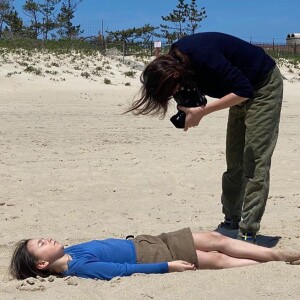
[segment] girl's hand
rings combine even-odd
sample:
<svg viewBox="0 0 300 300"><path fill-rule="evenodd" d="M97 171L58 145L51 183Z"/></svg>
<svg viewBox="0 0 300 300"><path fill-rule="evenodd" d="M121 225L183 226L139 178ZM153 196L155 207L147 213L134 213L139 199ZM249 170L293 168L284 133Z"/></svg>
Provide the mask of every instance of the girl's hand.
<svg viewBox="0 0 300 300"><path fill-rule="evenodd" d="M204 111L204 107L193 107L189 108L181 106L178 106L178 109L184 112L185 112L186 116L185 121L185 126L184 131L185 131L189 130L187 129L193 127L198 126L202 118L205 114Z"/></svg>
<svg viewBox="0 0 300 300"><path fill-rule="evenodd" d="M195 265L185 261L179 260L176 261L168 262L168 271L171 272L181 272L189 270L196 270L196 269Z"/></svg>

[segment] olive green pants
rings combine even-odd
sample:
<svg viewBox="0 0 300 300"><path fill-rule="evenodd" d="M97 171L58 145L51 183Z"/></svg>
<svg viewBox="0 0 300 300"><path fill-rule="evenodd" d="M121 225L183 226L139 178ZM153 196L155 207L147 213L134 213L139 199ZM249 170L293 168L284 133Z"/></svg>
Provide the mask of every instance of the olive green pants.
<svg viewBox="0 0 300 300"><path fill-rule="evenodd" d="M225 216L233 218L241 219L239 226L241 231L256 233L260 228L260 222L266 206L269 190L271 159L277 140L282 102L283 86L282 77L278 68L276 66L268 75L264 83L255 91L253 99L250 99L241 105L234 106L230 108L227 128L226 147L226 151L227 171L223 174L222 181L222 189L223 191L221 199Z"/></svg>

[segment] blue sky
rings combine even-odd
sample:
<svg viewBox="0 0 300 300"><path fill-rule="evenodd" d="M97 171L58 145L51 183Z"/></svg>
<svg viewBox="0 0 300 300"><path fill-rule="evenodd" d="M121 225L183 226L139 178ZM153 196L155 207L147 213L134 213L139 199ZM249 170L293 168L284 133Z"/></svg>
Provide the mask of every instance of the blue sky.
<svg viewBox="0 0 300 300"><path fill-rule="evenodd" d="M266 42L272 42L273 37L275 41L284 43L288 33L300 32L300 0L197 0L198 7L205 7L207 12L207 17L201 24L201 28L197 31L218 31L231 34L247 40ZM158 26L163 22L160 16L166 16L175 8L178 2L177 0L84 0L79 6L74 19L74 23L80 24L85 31L85 35L95 35L100 31L103 23L104 30L119 30L134 27L140 27L148 23L154 26ZM14 5L19 12L21 7L25 2L25 0L15 0Z"/></svg>

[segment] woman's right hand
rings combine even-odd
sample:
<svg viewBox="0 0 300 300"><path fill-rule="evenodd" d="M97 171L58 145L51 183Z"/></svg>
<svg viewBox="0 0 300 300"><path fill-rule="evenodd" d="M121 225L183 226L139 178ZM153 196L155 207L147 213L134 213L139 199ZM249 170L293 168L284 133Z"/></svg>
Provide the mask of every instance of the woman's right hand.
<svg viewBox="0 0 300 300"><path fill-rule="evenodd" d="M171 272L181 272L189 270L196 270L196 269L195 265L185 261L179 260L176 261L168 262L168 271Z"/></svg>

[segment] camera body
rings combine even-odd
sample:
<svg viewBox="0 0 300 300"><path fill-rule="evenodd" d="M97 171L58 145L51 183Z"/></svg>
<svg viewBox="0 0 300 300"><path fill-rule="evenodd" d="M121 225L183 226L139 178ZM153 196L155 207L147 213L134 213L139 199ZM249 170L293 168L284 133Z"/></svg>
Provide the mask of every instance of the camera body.
<svg viewBox="0 0 300 300"><path fill-rule="evenodd" d="M200 92L197 88L193 89L189 89L183 88L175 94L174 95L173 97L179 106L180 105L186 107L199 107L199 106L203 107L207 104L207 100L205 96L202 94ZM185 119L186 115L185 112L178 110L177 114L173 115L170 119L170 120L176 128L180 128L181 129L185 127Z"/></svg>

